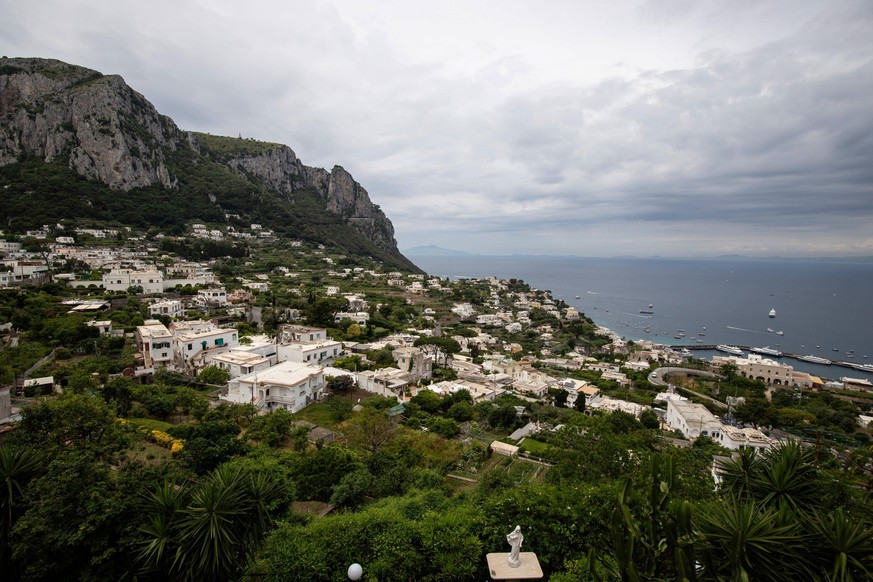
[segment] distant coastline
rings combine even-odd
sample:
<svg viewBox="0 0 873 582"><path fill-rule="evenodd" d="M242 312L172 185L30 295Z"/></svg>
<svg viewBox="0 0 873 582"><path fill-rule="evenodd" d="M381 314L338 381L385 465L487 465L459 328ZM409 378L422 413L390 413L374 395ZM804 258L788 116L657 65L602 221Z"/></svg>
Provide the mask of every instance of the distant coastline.
<svg viewBox="0 0 873 582"><path fill-rule="evenodd" d="M533 258L615 260L643 260L706 261L789 262L824 262L873 264L873 255L845 256L819 256L801 257L732 255L698 256L626 255L596 256L553 254L523 254L519 253L501 254L473 253L461 250L444 248L436 245L422 245L402 250L403 255L409 258L420 257L451 257L455 256L504 259L519 258L528 259Z"/></svg>

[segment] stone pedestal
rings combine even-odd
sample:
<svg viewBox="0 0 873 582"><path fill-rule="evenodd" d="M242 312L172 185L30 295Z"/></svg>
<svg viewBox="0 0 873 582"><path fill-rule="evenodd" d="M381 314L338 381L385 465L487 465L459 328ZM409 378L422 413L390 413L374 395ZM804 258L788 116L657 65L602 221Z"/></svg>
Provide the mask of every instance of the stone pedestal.
<svg viewBox="0 0 873 582"><path fill-rule="evenodd" d="M486 555L491 580L507 580L507 581L540 579L544 576L538 560L535 552L520 552L519 557L520 561L520 565L515 568L511 567L508 562L508 552L490 553Z"/></svg>

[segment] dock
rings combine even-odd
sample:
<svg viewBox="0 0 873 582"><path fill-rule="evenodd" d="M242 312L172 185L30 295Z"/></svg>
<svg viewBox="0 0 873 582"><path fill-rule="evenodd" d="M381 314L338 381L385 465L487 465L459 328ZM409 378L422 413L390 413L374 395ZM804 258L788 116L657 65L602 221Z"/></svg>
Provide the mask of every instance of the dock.
<svg viewBox="0 0 873 582"><path fill-rule="evenodd" d="M686 349L690 351L700 350L707 351L718 351L716 345L710 345L694 344L692 345L676 345L670 346L674 349ZM873 373L873 372L858 369L854 363L842 361L831 360L832 364L816 364L819 365L830 365L843 367L862 372ZM801 358L808 354L800 354L782 351L782 356L763 356L769 358L790 358L802 361ZM750 353L752 346L735 345L739 349ZM807 363L816 363L814 362L804 362ZM724 352L727 355L732 355Z"/></svg>

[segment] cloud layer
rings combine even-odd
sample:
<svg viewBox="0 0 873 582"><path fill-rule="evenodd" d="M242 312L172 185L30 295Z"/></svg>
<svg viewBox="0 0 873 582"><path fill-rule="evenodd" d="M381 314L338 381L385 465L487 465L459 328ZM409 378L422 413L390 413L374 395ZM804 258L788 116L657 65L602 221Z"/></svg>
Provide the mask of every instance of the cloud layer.
<svg viewBox="0 0 873 582"><path fill-rule="evenodd" d="M292 2L80 2L4 0L0 31L7 55L52 57L120 75L184 128L288 143L308 165L343 165L361 182L394 222L401 249L425 243L486 253L713 255L727 253L770 255L873 255L873 6L864 0L837 2L789 0L782 2L661 0L650 2L551 2L545 7L513 0L496 3Z"/></svg>

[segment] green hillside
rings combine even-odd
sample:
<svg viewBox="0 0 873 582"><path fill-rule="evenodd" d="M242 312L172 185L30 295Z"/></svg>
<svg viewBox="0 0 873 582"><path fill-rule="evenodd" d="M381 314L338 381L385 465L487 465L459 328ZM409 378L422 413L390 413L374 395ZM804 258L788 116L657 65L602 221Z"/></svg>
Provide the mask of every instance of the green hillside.
<svg viewBox="0 0 873 582"><path fill-rule="evenodd" d="M418 270L413 264L400 254L383 249L343 223L341 218L325 211L324 203L314 191L298 190L292 200L280 196L258 183L249 181L188 148L180 148L176 151L164 150L171 173L178 181L176 191L154 186L125 191L113 190L101 183L83 178L70 169L65 158L58 158L51 162L33 158L0 167L0 223L7 232L20 233L66 219L78 222L97 222L131 226L143 229L154 227L169 234L183 234L186 223L200 222L248 227L253 222L273 230L278 236L330 246L350 254L367 256L405 270ZM240 153L239 147L261 147L274 144L229 138L207 140L209 146L228 153ZM234 149L225 144L237 141L243 142ZM240 218L225 218L228 213Z"/></svg>

